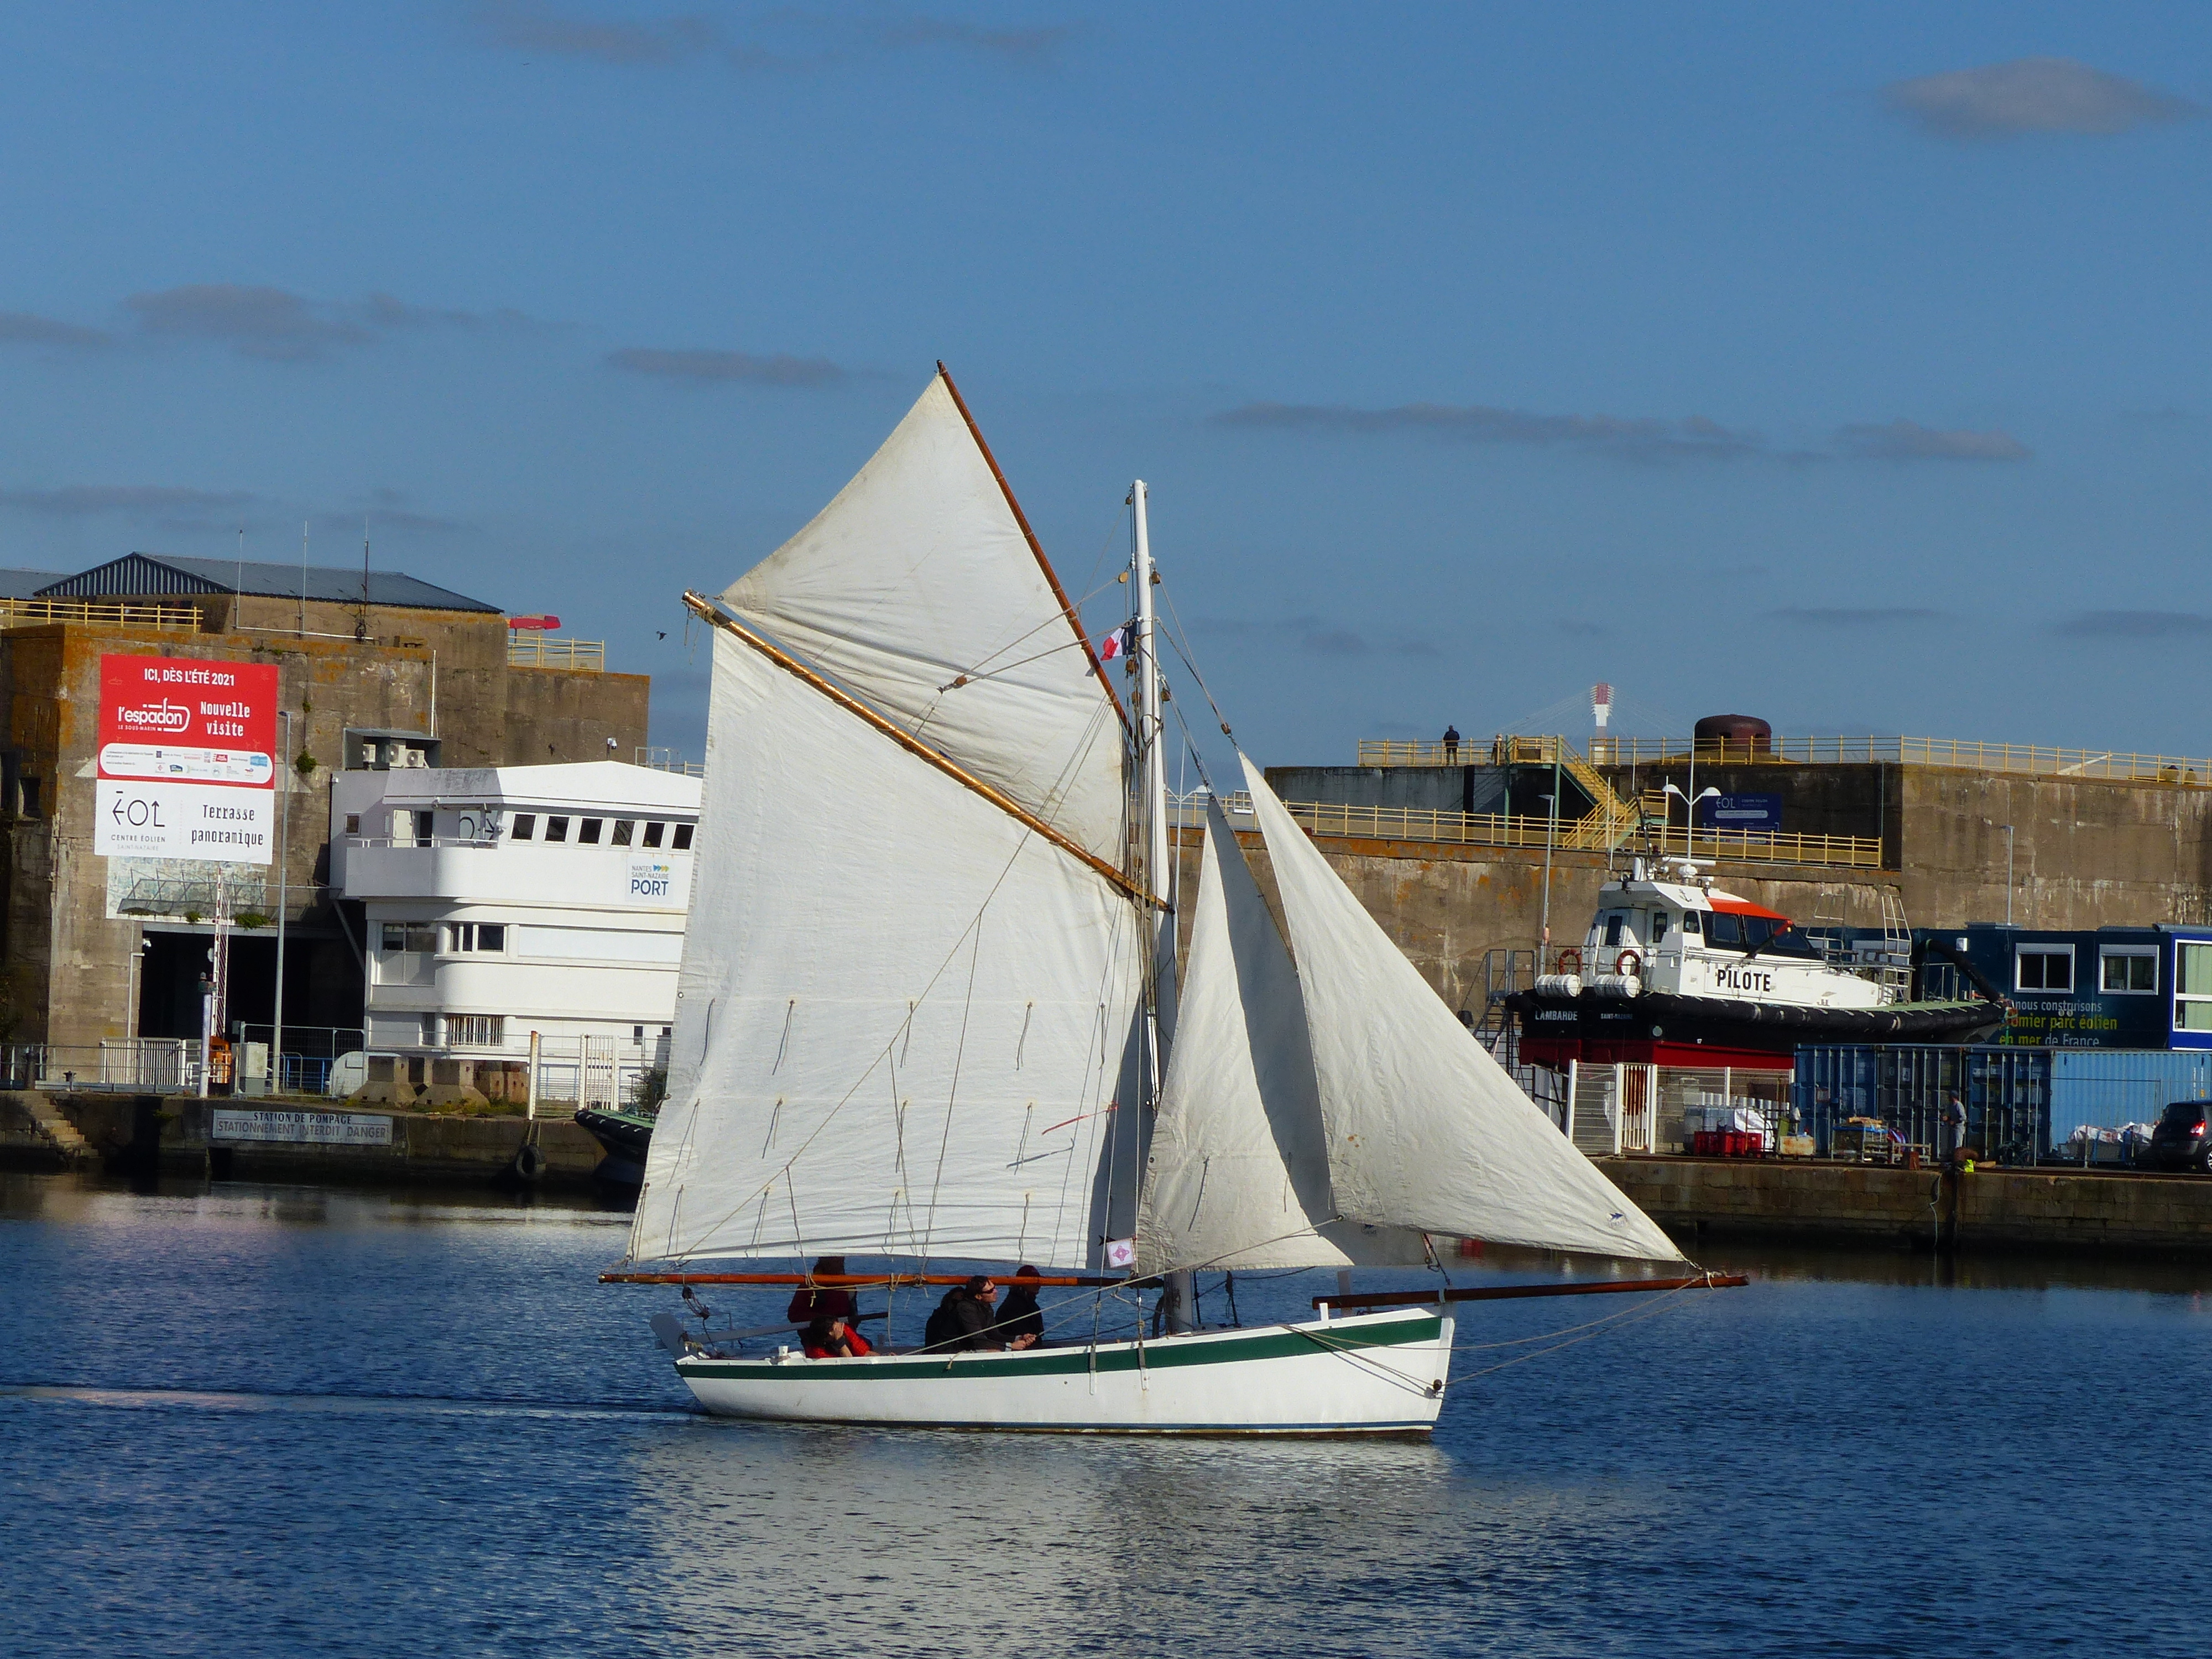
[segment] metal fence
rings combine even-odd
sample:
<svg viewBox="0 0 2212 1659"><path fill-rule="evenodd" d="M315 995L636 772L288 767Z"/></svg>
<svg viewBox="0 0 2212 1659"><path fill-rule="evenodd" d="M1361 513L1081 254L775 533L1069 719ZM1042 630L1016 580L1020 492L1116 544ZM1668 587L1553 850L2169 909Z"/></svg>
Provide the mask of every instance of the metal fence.
<svg viewBox="0 0 2212 1659"><path fill-rule="evenodd" d="M531 666L589 672L605 672L605 641L562 638L548 638L533 631L510 631L507 647L507 659L510 666Z"/></svg>
<svg viewBox="0 0 2212 1659"><path fill-rule="evenodd" d="M93 1045L20 1044L0 1047L0 1089L172 1093L197 1090L199 1078L199 1040L196 1038L136 1038L104 1041Z"/></svg>
<svg viewBox="0 0 2212 1659"><path fill-rule="evenodd" d="M1284 804L1291 818L1311 835L1432 843L1569 850L1590 842L1581 829L1589 819L1553 821L1547 817L1293 801ZM1881 843L1878 838L1698 829L1693 832L1652 825L1647 833L1658 855L1703 856L1729 862L1881 868ZM1204 823L1206 796L1199 791L1170 800L1170 821L1185 827ZM1234 827L1250 827L1251 805L1247 791L1224 797L1224 811Z"/></svg>
<svg viewBox="0 0 2212 1659"><path fill-rule="evenodd" d="M100 602L70 599L0 598L0 629L52 623L82 623L105 627L198 633L202 626L202 616L197 606L155 604Z"/></svg>
<svg viewBox="0 0 2212 1659"><path fill-rule="evenodd" d="M326 1095L333 1065L342 1055L366 1051L365 1033L362 1028L328 1028L288 1024L283 1028L283 1053L270 1057L270 1070L260 1074L271 1093ZM272 1046L276 1035L273 1024L238 1022L232 1028L237 1060L236 1078L240 1092L254 1092L245 1066L253 1045Z"/></svg>
<svg viewBox="0 0 2212 1659"><path fill-rule="evenodd" d="M1797 1049L1794 1105L1798 1117L1822 1155L1873 1152L1893 1157L1910 1151L1929 1159L1950 1156L1960 1140L1973 1154L2006 1164L2032 1164L2051 1154L2051 1051L1989 1046L1941 1045L1814 1045ZM1954 1126L1954 1105L1964 1113L1963 1137Z"/></svg>
<svg viewBox="0 0 2212 1659"><path fill-rule="evenodd" d="M1889 763L1978 771L2212 786L2212 759L1921 737L1777 737L1759 745L1710 740L1697 741L1694 757L1702 764L1737 764L1773 762L1839 764ZM1592 760L1601 765L1645 764L1690 759L1692 744L1683 738L1609 738L1594 741Z"/></svg>

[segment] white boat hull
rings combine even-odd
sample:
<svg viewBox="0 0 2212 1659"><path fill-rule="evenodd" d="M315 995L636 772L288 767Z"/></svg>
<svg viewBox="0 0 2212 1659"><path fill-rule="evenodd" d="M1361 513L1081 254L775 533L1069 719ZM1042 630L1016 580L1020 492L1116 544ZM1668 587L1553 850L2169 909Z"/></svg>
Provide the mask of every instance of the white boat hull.
<svg viewBox="0 0 2212 1659"><path fill-rule="evenodd" d="M693 1355L677 1361L677 1370L702 1406L714 1415L761 1419L1075 1433L1285 1434L1427 1433L1437 1419L1448 1376L1455 1322L1448 1310L1417 1308L1294 1324L1009 1352L874 1355L854 1360L809 1360L797 1355L723 1359Z"/></svg>

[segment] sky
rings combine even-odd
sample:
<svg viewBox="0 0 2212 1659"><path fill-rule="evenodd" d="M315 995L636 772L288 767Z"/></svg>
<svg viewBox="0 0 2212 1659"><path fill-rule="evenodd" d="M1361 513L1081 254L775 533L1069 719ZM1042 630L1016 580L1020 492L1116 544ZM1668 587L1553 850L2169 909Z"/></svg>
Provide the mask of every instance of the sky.
<svg viewBox="0 0 2212 1659"><path fill-rule="evenodd" d="M1584 735L1583 691L1609 681L1634 729L1678 732L1705 713L1759 714L1784 734L1904 734L2212 755L2200 665L2212 645L2208 543L2212 11L2188 6L801 5L402 0L376 5L88 4L0 15L0 566L70 570L141 549L281 561L357 562L365 521L374 561L607 642L610 667L653 675L653 741L700 756L708 657L679 595L721 588L805 522L859 467L945 361L1096 638L1118 621L1129 480L1146 479L1164 594L1240 742L1262 764L1350 763L1359 738L1486 734L1564 704L1550 725Z"/></svg>

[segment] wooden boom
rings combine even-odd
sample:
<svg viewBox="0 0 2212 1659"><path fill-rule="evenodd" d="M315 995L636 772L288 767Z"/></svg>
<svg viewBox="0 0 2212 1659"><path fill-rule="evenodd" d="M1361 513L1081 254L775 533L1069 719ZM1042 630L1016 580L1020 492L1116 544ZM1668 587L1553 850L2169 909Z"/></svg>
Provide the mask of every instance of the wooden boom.
<svg viewBox="0 0 2212 1659"><path fill-rule="evenodd" d="M599 1276L601 1283L709 1285L810 1286L823 1288L871 1289L918 1285L956 1285L967 1284L975 1274L847 1274L757 1273L609 1271ZM1062 1286L1112 1286L1131 1282L1124 1276L984 1274L997 1284L1024 1284Z"/></svg>
<svg viewBox="0 0 2212 1659"><path fill-rule="evenodd" d="M1601 1281L1437 1291L1386 1291L1319 1296L1311 1298L1314 1307L1348 1308L1483 1301L1586 1294L1670 1291L1690 1288L1729 1288L1747 1286L1750 1279L1741 1274L1704 1273L1689 1277Z"/></svg>

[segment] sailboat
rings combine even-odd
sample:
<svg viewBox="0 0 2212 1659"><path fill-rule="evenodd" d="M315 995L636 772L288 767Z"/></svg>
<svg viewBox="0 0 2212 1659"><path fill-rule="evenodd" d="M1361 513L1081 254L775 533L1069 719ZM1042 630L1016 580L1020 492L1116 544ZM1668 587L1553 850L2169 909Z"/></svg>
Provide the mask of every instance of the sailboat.
<svg viewBox="0 0 2212 1659"><path fill-rule="evenodd" d="M707 1412L755 1419L1087 1432L1426 1433L1449 1384L1455 1316L1444 1286L1366 1313L1321 1304L1311 1319L1238 1329L1195 1329L1182 1289L1194 1270L1437 1266L1431 1239L1462 1237L1655 1262L1683 1261L1666 1236L1580 1154L1457 1021L1361 906L1240 752L1256 828L1239 834L1212 800L1200 836L1187 968L1181 982L1146 485L1131 489L1133 619L1115 638L1136 696L1127 709L944 366L877 453L811 524L718 596L685 595L714 641L706 793L665 1104L618 1279L684 1285L793 1283L801 1275L732 1271L749 1261L847 1255L890 1264L820 1284L954 1284L979 1264L1035 1263L1083 1300L1060 1308L1061 1339L1021 1351L907 1352L810 1360L785 1342L752 1352L658 1321L678 1374ZM1170 1328L1148 1336L1137 1287L1168 1284ZM1248 859L1264 853L1283 908L1279 927Z"/></svg>

